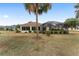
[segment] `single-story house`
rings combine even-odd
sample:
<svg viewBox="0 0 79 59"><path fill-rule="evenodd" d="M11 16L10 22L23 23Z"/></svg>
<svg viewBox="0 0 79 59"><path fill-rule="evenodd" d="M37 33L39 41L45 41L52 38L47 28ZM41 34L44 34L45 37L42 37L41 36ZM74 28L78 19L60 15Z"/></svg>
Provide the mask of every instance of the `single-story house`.
<svg viewBox="0 0 79 59"><path fill-rule="evenodd" d="M31 31L32 32L36 31L36 22L27 22L29 23L21 24L20 27L20 31L23 32L27 32ZM38 29L40 30L40 23L38 23L38 27L39 25Z"/></svg>
<svg viewBox="0 0 79 59"><path fill-rule="evenodd" d="M66 26L64 23L55 21L49 21L47 22L46 22L42 24L38 23L39 28L38 26L40 32L44 31L45 29L45 31L55 29L61 29L68 30L67 24ZM29 31L34 32L36 32L36 22L31 22L33 21L23 24L20 24L20 26L19 30L22 32L31 32Z"/></svg>
<svg viewBox="0 0 79 59"><path fill-rule="evenodd" d="M0 26L0 30L5 30L5 27L4 26Z"/></svg>
<svg viewBox="0 0 79 59"><path fill-rule="evenodd" d="M54 29L61 29L68 30L67 24L66 26L64 23L55 21L49 21L44 23L40 26L40 30L42 31L46 30L46 31Z"/></svg>
<svg viewBox="0 0 79 59"><path fill-rule="evenodd" d="M13 25L9 26L4 26L4 30L10 30L15 31L16 25Z"/></svg>
<svg viewBox="0 0 79 59"><path fill-rule="evenodd" d="M76 25L76 27L71 27L73 28L69 27L68 30L79 31L79 25Z"/></svg>
<svg viewBox="0 0 79 59"><path fill-rule="evenodd" d="M76 30L79 31L79 25L76 25Z"/></svg>

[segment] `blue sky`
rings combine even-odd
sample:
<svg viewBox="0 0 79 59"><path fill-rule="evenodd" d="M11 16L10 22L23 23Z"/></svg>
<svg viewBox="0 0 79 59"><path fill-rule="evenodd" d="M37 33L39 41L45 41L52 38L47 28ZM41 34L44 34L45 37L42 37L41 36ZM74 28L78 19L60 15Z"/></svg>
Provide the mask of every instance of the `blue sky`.
<svg viewBox="0 0 79 59"><path fill-rule="evenodd" d="M26 23L30 21L35 21L35 15L33 14L29 15L29 14L25 9L23 4L19 3L0 3L0 25L8 25L21 24ZM76 17L75 16L75 10L74 5L76 4L68 3L53 3L52 5L52 9L47 12L48 13L44 13L41 15L39 15L39 22L43 23L49 21L58 21L63 22L68 18Z"/></svg>

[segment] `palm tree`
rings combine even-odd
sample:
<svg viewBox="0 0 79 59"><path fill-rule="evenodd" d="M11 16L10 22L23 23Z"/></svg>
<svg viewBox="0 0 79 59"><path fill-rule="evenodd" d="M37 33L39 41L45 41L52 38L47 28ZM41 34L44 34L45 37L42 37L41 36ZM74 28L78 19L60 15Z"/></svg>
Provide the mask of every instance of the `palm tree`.
<svg viewBox="0 0 79 59"><path fill-rule="evenodd" d="M35 14L36 16L36 29L37 35L37 39L40 39L38 38L39 36L38 23L38 15L40 15L44 12L47 12L50 8L51 10L51 4L47 3L25 3L24 6L25 4L25 8L29 13L30 15L31 13L31 12Z"/></svg>

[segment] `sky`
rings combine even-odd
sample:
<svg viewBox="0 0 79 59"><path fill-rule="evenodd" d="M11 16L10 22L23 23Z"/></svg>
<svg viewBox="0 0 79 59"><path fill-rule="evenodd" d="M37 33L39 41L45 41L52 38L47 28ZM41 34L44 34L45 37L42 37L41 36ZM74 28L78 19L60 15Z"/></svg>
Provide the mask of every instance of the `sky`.
<svg viewBox="0 0 79 59"><path fill-rule="evenodd" d="M24 4L20 3L0 3L0 25L5 25L3 26L10 25L23 24L28 22L31 21L35 21L35 15L34 14L30 14L26 11L28 10L25 10ZM42 23L49 21L56 21L63 22L67 19L70 18L74 18L75 16L75 10L74 5L76 4L68 3L54 3L53 2L52 7L50 10L49 9L47 13L43 13L42 15L39 15L39 22Z"/></svg>

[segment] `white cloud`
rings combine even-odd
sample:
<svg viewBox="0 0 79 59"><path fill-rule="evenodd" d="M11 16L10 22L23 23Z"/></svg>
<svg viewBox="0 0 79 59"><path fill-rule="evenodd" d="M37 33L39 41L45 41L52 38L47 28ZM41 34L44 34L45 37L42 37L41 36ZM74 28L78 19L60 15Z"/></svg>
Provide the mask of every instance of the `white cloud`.
<svg viewBox="0 0 79 59"><path fill-rule="evenodd" d="M8 18L10 16L6 15L3 15L3 18Z"/></svg>

